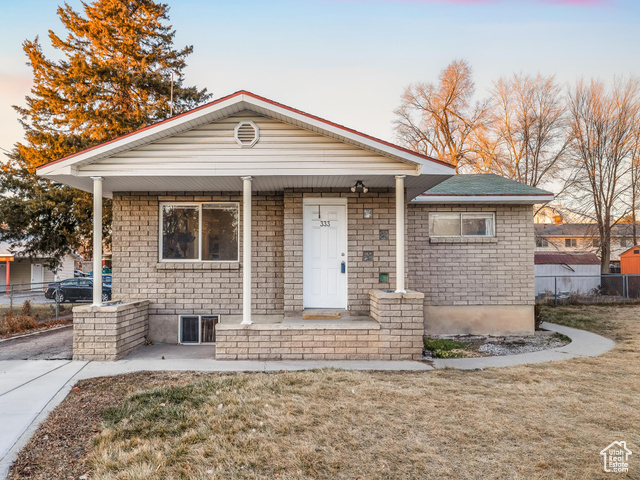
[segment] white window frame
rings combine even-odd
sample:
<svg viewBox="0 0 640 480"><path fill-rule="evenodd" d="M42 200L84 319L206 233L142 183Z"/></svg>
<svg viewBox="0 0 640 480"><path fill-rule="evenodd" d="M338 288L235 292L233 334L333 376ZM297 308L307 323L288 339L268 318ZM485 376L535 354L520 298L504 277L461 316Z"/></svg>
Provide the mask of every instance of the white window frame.
<svg viewBox="0 0 640 480"><path fill-rule="evenodd" d="M239 263L240 259L240 232L241 228L240 221L238 222L237 249L238 254L236 260L202 260L202 225L203 205L211 205L236 206L238 219L240 219L240 202L211 202L207 201L199 202L182 202L178 201L174 202L168 201L159 203L159 208L158 261L162 263L198 262L207 263ZM198 242L198 258L190 259L163 259L163 206L175 206L180 207L197 206L199 214L198 227L199 231Z"/></svg>
<svg viewBox="0 0 640 480"><path fill-rule="evenodd" d="M429 213L428 225L429 231L429 237L438 238L495 238L497 231L495 212L470 211L464 212L435 211ZM462 218L464 214L474 215L478 215L476 214L491 216L493 223L493 235L462 235ZM448 215L458 215L460 218L460 234L456 235L436 235L431 232L431 215L439 215L437 214Z"/></svg>
<svg viewBox="0 0 640 480"><path fill-rule="evenodd" d="M201 325L202 321L202 317L217 317L217 324L219 324L221 320L221 316L217 314L195 315L187 314L179 315L178 322L178 344L187 346L192 345L215 345L216 342L201 342L201 336L202 330ZM198 342L182 343L182 319L185 317L198 317Z"/></svg>

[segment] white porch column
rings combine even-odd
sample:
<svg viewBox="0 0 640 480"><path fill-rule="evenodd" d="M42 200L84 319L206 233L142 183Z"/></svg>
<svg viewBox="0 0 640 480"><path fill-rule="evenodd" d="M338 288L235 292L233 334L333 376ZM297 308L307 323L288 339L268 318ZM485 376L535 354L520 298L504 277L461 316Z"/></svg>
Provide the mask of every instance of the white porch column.
<svg viewBox="0 0 640 480"><path fill-rule="evenodd" d="M396 205L396 293L405 293L405 205L404 181L405 175L395 175Z"/></svg>
<svg viewBox="0 0 640 480"><path fill-rule="evenodd" d="M103 241L102 232L103 225L102 210L103 182L103 177L91 177L93 181L93 305L102 305L102 290L103 286L102 277L102 245Z"/></svg>
<svg viewBox="0 0 640 480"><path fill-rule="evenodd" d="M243 271L243 317L242 324L252 324L252 296L251 281L252 281L251 266L252 257L251 250L251 234L252 230L251 226L252 218L251 208L252 194L252 176L241 177L243 181L243 263L242 267Z"/></svg>

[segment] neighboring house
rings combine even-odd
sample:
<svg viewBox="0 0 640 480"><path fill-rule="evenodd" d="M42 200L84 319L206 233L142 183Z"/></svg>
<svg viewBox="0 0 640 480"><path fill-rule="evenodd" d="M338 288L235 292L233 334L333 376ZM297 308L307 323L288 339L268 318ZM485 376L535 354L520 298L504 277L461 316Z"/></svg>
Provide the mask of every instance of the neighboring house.
<svg viewBox="0 0 640 480"><path fill-rule="evenodd" d="M534 242L532 205L553 200L553 194L493 175L456 175L453 166L245 91L241 91L175 117L38 168L38 175L94 193L94 218L99 219L103 194L113 199L112 249L113 261L113 299L125 303L101 306L98 289L93 306L75 307L74 359L118 359L148 339L161 342L216 343L217 359L421 359L423 333L533 334L534 327ZM101 245L101 224L96 224L94 245Z"/></svg>
<svg viewBox="0 0 640 480"><path fill-rule="evenodd" d="M547 204L535 209L534 224L551 224L574 223L592 223L593 219L586 215L574 211L562 205Z"/></svg>
<svg viewBox="0 0 640 480"><path fill-rule="evenodd" d="M588 223L541 224L535 223L536 251L583 252L590 252L600 255L600 239L597 224ZM617 224L612 227L611 242L611 263L617 266L620 261L620 254L633 246L633 224ZM640 235L640 224L637 231Z"/></svg>
<svg viewBox="0 0 640 480"><path fill-rule="evenodd" d="M535 295L554 294L586 294L598 289L601 283L600 266L600 260L594 253L578 252L574 253L558 252L535 252Z"/></svg>
<svg viewBox="0 0 640 480"><path fill-rule="evenodd" d="M59 267L55 271L45 266L46 258L40 257L31 258L22 254L20 247L14 248L8 243L0 242L0 281L4 284L18 285L43 283L47 283L74 277L74 269L75 261L82 258L77 254L72 252L64 256Z"/></svg>

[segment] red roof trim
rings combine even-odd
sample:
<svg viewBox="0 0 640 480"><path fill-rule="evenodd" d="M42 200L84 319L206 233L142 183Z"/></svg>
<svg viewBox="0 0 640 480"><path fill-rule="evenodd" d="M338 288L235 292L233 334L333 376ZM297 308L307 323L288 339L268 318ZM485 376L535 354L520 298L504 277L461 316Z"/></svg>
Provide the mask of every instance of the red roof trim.
<svg viewBox="0 0 640 480"><path fill-rule="evenodd" d="M240 90L232 94L220 98L190 110L131 132L94 146L80 151L59 159L51 161L37 167L36 170L74 157L95 149L115 142L125 138L155 127L192 113L209 107L234 97L241 95L245 95L268 103L321 122L329 125L396 149L442 165L454 168L454 166L446 162L418 153L383 140L322 118L288 106L244 90Z"/></svg>

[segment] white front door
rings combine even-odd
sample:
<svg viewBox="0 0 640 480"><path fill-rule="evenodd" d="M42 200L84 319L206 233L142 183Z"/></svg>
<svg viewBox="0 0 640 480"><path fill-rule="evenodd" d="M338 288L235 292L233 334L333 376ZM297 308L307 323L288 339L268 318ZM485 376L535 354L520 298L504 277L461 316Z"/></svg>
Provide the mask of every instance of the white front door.
<svg viewBox="0 0 640 480"><path fill-rule="evenodd" d="M40 284L44 282L44 268L42 264L31 264L31 283L34 284ZM32 288L37 289L41 287L39 286L32 286Z"/></svg>
<svg viewBox="0 0 640 480"><path fill-rule="evenodd" d="M303 305L305 309L326 308L347 309L347 241L346 204L339 204L305 203L303 219L304 226L303 237Z"/></svg>

